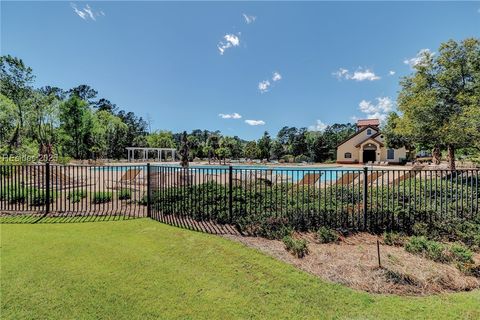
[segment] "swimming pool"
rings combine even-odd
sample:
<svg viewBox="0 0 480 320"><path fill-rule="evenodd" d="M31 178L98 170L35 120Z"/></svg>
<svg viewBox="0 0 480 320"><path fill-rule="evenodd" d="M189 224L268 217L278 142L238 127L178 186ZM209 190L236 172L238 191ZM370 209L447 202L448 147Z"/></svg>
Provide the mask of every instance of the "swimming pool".
<svg viewBox="0 0 480 320"><path fill-rule="evenodd" d="M281 174L285 176L290 180L294 182L300 181L306 174L321 173L320 181L331 181L336 180L344 174L362 171L362 168L354 167L342 167L338 166L326 167L298 167L276 166L261 166L239 165L234 165L232 167L236 173L240 172L242 173L249 172L260 177L267 174L264 172L272 170L275 173ZM228 166L220 165L194 165L189 167L190 172L202 174L219 174L228 172ZM146 165L140 165L138 166L110 166L93 168L91 169L97 171L120 172L124 172L130 169L135 169L146 170ZM169 165L152 165L152 168L161 167L173 168L173 170L180 169L180 165L176 164L171 164Z"/></svg>

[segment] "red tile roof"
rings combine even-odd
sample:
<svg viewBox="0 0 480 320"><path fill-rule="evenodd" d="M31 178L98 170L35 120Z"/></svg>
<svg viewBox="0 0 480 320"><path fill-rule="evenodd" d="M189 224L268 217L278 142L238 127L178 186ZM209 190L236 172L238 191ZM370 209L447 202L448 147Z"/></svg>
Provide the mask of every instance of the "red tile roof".
<svg viewBox="0 0 480 320"><path fill-rule="evenodd" d="M379 126L380 124L380 123L379 119L359 119L361 120L357 120L357 127L370 126Z"/></svg>

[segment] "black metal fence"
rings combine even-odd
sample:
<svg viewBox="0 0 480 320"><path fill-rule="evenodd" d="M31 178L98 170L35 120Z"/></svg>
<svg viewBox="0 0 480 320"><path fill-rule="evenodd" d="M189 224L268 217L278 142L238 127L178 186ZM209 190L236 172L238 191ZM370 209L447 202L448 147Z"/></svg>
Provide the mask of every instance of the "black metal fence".
<svg viewBox="0 0 480 320"><path fill-rule="evenodd" d="M323 169L278 167L274 168L212 166L194 167L184 169L177 166L150 165L128 166L65 166L44 164L40 165L16 166L6 165L0 166L0 210L3 221L46 221L62 219L103 219L140 217L147 216L166 223L192 229L215 233L232 233L261 234L267 229L288 227L298 230L313 230L321 226L354 230L400 230L409 231L416 222L432 223L452 219L475 219L479 217L479 170L429 170L357 169L327 168Z"/></svg>
<svg viewBox="0 0 480 320"><path fill-rule="evenodd" d="M58 165L48 164L22 165L0 165L0 217L2 222L55 222L75 220L76 221L108 219L121 219L146 216L146 207L142 201L146 193L146 185L145 166L96 166Z"/></svg>
<svg viewBox="0 0 480 320"><path fill-rule="evenodd" d="M323 226L334 228L377 231L386 230L400 230L409 231L416 222L430 223L452 219L475 219L479 214L479 170L448 171L444 170L419 170L365 169L351 170L340 169L280 168L271 169L246 167L204 168L181 169L177 167L167 167L151 166L150 171L150 189L151 217L157 220L176 225L209 232L222 233L240 232L251 234L261 234L266 229L288 227L299 230L311 230Z"/></svg>

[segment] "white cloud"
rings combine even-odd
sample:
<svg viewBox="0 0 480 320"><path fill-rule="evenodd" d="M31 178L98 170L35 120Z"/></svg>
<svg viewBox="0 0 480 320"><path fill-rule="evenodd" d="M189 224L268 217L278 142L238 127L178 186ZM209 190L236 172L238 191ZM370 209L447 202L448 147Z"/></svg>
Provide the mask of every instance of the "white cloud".
<svg viewBox="0 0 480 320"><path fill-rule="evenodd" d="M372 103L371 101L363 100L359 103L359 109L361 112L366 114L367 118L372 119L379 119L383 122L387 118L388 113L392 111L394 106L394 102L388 97L376 97L377 103Z"/></svg>
<svg viewBox="0 0 480 320"><path fill-rule="evenodd" d="M237 113L229 114L224 114L220 113L219 116L220 117L224 119L241 119L242 117L241 115Z"/></svg>
<svg viewBox="0 0 480 320"><path fill-rule="evenodd" d="M358 68L357 70L352 73L348 71L350 70L344 68L340 68L338 71L331 73L335 76L340 80L341 79L360 81L366 81L364 80L372 81L382 79L372 71L369 69Z"/></svg>
<svg viewBox="0 0 480 320"><path fill-rule="evenodd" d="M417 53L415 57L408 59L403 60L404 64L408 65L412 68L413 68L418 65L425 63L425 60L427 56L432 55L432 56L436 53L431 52L430 49L426 48L427 49L422 49Z"/></svg>
<svg viewBox="0 0 480 320"><path fill-rule="evenodd" d="M252 15L248 15L244 13L242 14L244 18L246 23L249 24L254 23L257 17Z"/></svg>
<svg viewBox="0 0 480 320"><path fill-rule="evenodd" d="M273 81L271 83L270 80L264 80L258 83L258 88L262 94L263 93L268 92L271 86L273 86L273 83L276 82L280 81L282 79L282 75L278 72L273 72L271 80Z"/></svg>
<svg viewBox="0 0 480 320"><path fill-rule="evenodd" d="M337 71L332 73L332 75L333 75L339 79L339 80L347 76L348 74L348 70L343 68L341 68Z"/></svg>
<svg viewBox="0 0 480 320"><path fill-rule="evenodd" d="M274 72L272 77L272 81L276 82L277 81L281 80L282 78L281 74L277 72Z"/></svg>
<svg viewBox="0 0 480 320"><path fill-rule="evenodd" d="M270 86L271 86L271 83L267 80L265 80L258 83L258 88L262 94L263 93L264 93L268 91Z"/></svg>
<svg viewBox="0 0 480 320"><path fill-rule="evenodd" d="M245 120L245 124L246 123L252 126L265 125L265 121L261 120Z"/></svg>
<svg viewBox="0 0 480 320"><path fill-rule="evenodd" d="M390 70L388 74L391 76L395 75L396 72L392 70Z"/></svg>
<svg viewBox="0 0 480 320"><path fill-rule="evenodd" d="M218 49L220 54L223 55L226 49L228 49L234 47L239 46L240 42L240 38L237 35L233 34L227 34L223 37L225 41L220 41L218 45L217 46Z"/></svg>
<svg viewBox="0 0 480 320"><path fill-rule="evenodd" d="M360 71L362 70L356 71L355 71L353 75L350 79L358 81L362 81L366 80L370 81L379 80L380 78L379 76L375 75L376 74L368 69L364 70L366 71Z"/></svg>
<svg viewBox="0 0 480 320"><path fill-rule="evenodd" d="M91 20L96 21L96 17L103 16L106 14L102 11L94 11L88 4L83 8L78 8L76 4L72 3L71 2L71 6L74 11L81 19L86 20L90 19Z"/></svg>
<svg viewBox="0 0 480 320"><path fill-rule="evenodd" d="M94 15L89 5L87 4L85 8L84 7L84 12L88 14L88 15L92 20L96 20Z"/></svg>
<svg viewBox="0 0 480 320"><path fill-rule="evenodd" d="M316 120L316 122L315 124L308 127L309 131L324 131L328 126L328 125L324 123L320 120Z"/></svg>

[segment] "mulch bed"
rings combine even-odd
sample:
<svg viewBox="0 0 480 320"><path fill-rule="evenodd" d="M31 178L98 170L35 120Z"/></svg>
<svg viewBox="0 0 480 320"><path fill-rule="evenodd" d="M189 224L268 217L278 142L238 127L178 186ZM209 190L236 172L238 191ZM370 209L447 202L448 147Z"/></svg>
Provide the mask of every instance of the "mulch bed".
<svg viewBox="0 0 480 320"><path fill-rule="evenodd" d="M352 288L373 293L407 295L427 295L447 292L468 291L480 288L480 278L465 275L453 265L438 263L416 255L406 252L403 247L395 247L382 244L380 247L382 268L379 268L376 242L378 237L365 233L360 233L342 239L337 244L321 244L317 243L313 234L298 234L294 236L308 239L310 253L302 259L297 258L285 250L283 242L257 237L246 237L235 235L225 235L225 237L255 248L272 256L328 281L345 285ZM474 258L476 263L480 263L480 255L476 254Z"/></svg>

